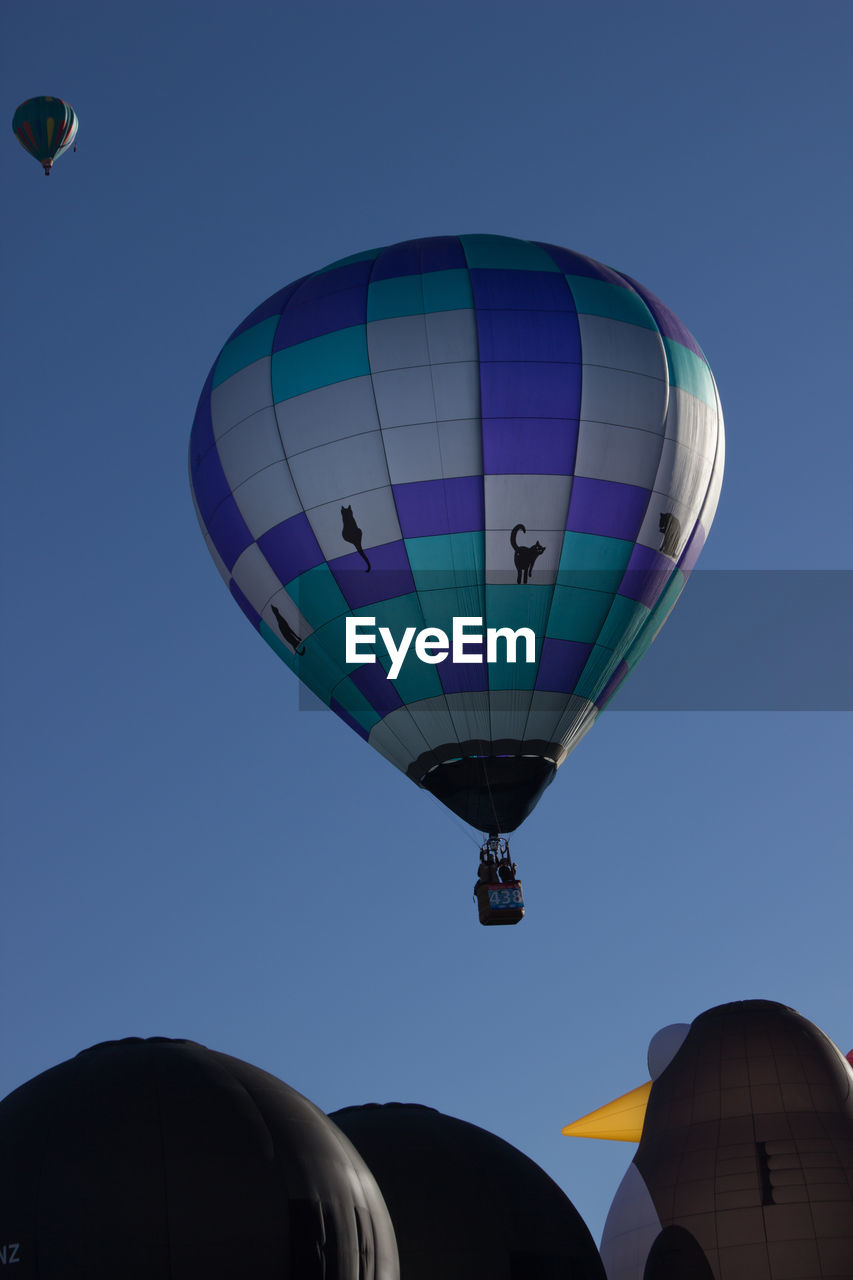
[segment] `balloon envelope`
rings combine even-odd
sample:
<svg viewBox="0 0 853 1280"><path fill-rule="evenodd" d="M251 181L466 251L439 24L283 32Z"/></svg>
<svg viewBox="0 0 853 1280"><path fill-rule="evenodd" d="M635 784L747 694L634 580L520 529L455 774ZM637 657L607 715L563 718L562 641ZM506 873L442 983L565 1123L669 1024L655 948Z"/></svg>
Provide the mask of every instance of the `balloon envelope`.
<svg viewBox="0 0 853 1280"><path fill-rule="evenodd" d="M0 1102L0 1247L0 1263L16 1264L17 1279L61 1280L84 1275L92 1280L223 1280L237 1275L267 1280L327 1275L343 1280L399 1280L394 1230L372 1175L349 1142L312 1103L278 1079L249 1064L190 1042L153 1038L101 1044L37 1076Z"/></svg>
<svg viewBox="0 0 853 1280"><path fill-rule="evenodd" d="M16 109L13 119L13 130L21 145L43 165L45 172L49 173L54 160L73 143L77 133L78 121L73 108L61 99L47 96L28 99Z"/></svg>
<svg viewBox="0 0 853 1280"><path fill-rule="evenodd" d="M424 1106L392 1104L343 1108L329 1117L349 1137L376 1177L394 1223L403 1280L491 1280L495 1277L533 1277L544 1279L605 1280L605 1272L591 1234L571 1201L540 1167L513 1146L486 1130Z"/></svg>
<svg viewBox="0 0 853 1280"><path fill-rule="evenodd" d="M714 518L723 470L723 421L713 375L693 336L659 300L627 276L561 247L498 236L472 235L414 240L346 258L284 287L249 315L227 341L204 386L192 432L189 465L195 505L210 552L237 603L265 640L310 689L389 761L479 830L511 831L519 824L646 649L676 601ZM494 643L452 647L454 619L481 619L466 635L495 635ZM365 645L347 650L347 619L359 619ZM409 632L409 648L398 668L379 628L398 649ZM512 649L503 628L518 635Z"/></svg>

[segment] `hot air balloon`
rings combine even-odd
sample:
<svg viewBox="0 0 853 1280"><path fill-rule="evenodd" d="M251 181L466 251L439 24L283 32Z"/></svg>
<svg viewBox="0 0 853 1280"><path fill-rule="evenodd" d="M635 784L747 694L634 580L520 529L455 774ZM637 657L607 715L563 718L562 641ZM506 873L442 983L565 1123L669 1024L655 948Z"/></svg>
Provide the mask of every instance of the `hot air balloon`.
<svg viewBox="0 0 853 1280"><path fill-rule="evenodd" d="M58 98L43 96L27 100L18 107L14 114L12 128L21 145L42 164L45 175L49 177L54 161L73 144L78 128L77 116L69 104Z"/></svg>
<svg viewBox="0 0 853 1280"><path fill-rule="evenodd" d="M252 1065L188 1041L156 1038L104 1042L40 1074L0 1101L0 1259L19 1280L66 1280L73 1276L133 1280L221 1280L240 1275L260 1280L334 1276L341 1280L399 1280L397 1249L390 1217L372 1174L348 1140L314 1104L277 1078Z"/></svg>
<svg viewBox="0 0 853 1280"><path fill-rule="evenodd" d="M651 1081L562 1129L571 1136L621 1139L639 1144L608 1213L600 1247L609 1280L672 1280L673 1276L709 1280L788 1280L795 1276L842 1280L853 1275L853 1072L841 1052L818 1027L791 1008L769 1000L743 1000L706 1010L691 1023L668 1026L651 1038L648 1059Z"/></svg>
<svg viewBox="0 0 853 1280"><path fill-rule="evenodd" d="M314 693L397 768L486 836L478 885L484 924L520 917L520 895L501 836L516 829L652 641L674 604L712 526L723 472L723 419L710 365L688 330L653 294L623 274L565 248L492 234L412 240L347 257L281 288L247 317L224 345L204 385L190 439L190 474L194 502L208 548L234 599L268 644Z"/></svg>

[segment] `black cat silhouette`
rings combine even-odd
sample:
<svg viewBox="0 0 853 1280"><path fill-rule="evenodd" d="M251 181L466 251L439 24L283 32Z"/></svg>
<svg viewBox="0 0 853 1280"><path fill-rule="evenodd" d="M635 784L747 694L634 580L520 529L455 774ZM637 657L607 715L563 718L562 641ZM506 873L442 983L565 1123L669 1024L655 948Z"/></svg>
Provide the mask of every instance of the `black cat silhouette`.
<svg viewBox="0 0 853 1280"><path fill-rule="evenodd" d="M537 541L533 546L519 546L516 535L520 532L526 533L526 527L522 524L517 524L513 529L510 536L511 544L514 550L514 564L517 571L517 584L527 584L532 573L535 562L540 555L547 549Z"/></svg>
<svg viewBox="0 0 853 1280"><path fill-rule="evenodd" d="M352 512L352 505L347 507L341 506L342 526L342 536L344 540L352 544L364 560L367 566L366 572L370 572L370 562L361 545L363 536L362 530L358 526Z"/></svg>
<svg viewBox="0 0 853 1280"><path fill-rule="evenodd" d="M293 630L274 604L271 609L275 615L279 629L284 639L293 649L297 655L302 656L305 652L305 646L301 639Z"/></svg>
<svg viewBox="0 0 853 1280"><path fill-rule="evenodd" d="M659 529L663 535L659 549L663 554L676 558L677 550L681 535L681 523L673 513L665 512L660 514Z"/></svg>

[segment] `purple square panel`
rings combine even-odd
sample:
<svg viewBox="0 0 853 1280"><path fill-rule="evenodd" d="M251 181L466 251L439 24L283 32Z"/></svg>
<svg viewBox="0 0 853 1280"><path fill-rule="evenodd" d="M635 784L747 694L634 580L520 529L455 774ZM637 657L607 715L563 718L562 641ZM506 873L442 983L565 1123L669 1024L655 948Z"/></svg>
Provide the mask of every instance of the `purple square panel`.
<svg viewBox="0 0 853 1280"><path fill-rule="evenodd" d="M686 543L678 563L678 568L687 576L694 568L706 540L706 533L701 523L698 520Z"/></svg>
<svg viewBox="0 0 853 1280"><path fill-rule="evenodd" d="M481 362L504 361L570 362L581 364L581 346L578 320L575 311L511 310L495 310L480 310L477 314L479 353Z"/></svg>
<svg viewBox="0 0 853 1280"><path fill-rule="evenodd" d="M475 308L496 309L555 310L576 311L575 303L567 282L562 275L556 272L540 272L514 269L472 268L470 272Z"/></svg>
<svg viewBox="0 0 853 1280"><path fill-rule="evenodd" d="M647 305L662 335L679 342L704 360L703 353L690 332L666 305L652 293L627 275L623 278L630 283Z"/></svg>
<svg viewBox="0 0 853 1280"><path fill-rule="evenodd" d="M256 629L259 629L261 617L258 613L233 578L229 583L229 590L235 600L245 615Z"/></svg>
<svg viewBox="0 0 853 1280"><path fill-rule="evenodd" d="M403 537L415 537L483 530L485 514L482 477L478 475L409 483L392 486Z"/></svg>
<svg viewBox="0 0 853 1280"><path fill-rule="evenodd" d="M374 282L409 275L420 274L421 241L413 240L392 245L382 249L376 257L370 279Z"/></svg>
<svg viewBox="0 0 853 1280"><path fill-rule="evenodd" d="M644 518L650 495L649 491L637 486L576 476L574 481L567 522L567 531L589 533L634 541Z"/></svg>
<svg viewBox="0 0 853 1280"><path fill-rule="evenodd" d="M329 567L349 606L353 610L414 592L414 583L404 543L400 540L369 548L370 572L366 571L363 561L356 551L328 562Z"/></svg>
<svg viewBox="0 0 853 1280"><path fill-rule="evenodd" d="M263 302L239 325L229 337L229 341L263 321L281 313L285 308L293 295L304 283L308 277L303 277L281 289Z"/></svg>
<svg viewBox="0 0 853 1280"><path fill-rule="evenodd" d="M590 644L545 637L542 644L535 689L569 694L573 691L582 672L592 648Z"/></svg>
<svg viewBox="0 0 853 1280"><path fill-rule="evenodd" d="M581 399L582 365L576 363L494 362L481 361L480 370L482 416L492 418L579 418Z"/></svg>
<svg viewBox="0 0 853 1280"><path fill-rule="evenodd" d="M488 690L488 667L486 663L455 663L449 655L437 668L444 692L448 694L461 694L482 692ZM469 645L468 652L475 653L477 648Z"/></svg>
<svg viewBox="0 0 853 1280"><path fill-rule="evenodd" d="M350 673L350 679L382 718L403 704L393 682L389 680L383 666L378 661L372 664L365 664Z"/></svg>
<svg viewBox="0 0 853 1280"><path fill-rule="evenodd" d="M300 305L360 286L366 288L373 265L373 260L362 259L329 270L317 272L305 278L290 305Z"/></svg>
<svg viewBox="0 0 853 1280"><path fill-rule="evenodd" d="M302 302L296 301L282 315L276 331L273 347L275 351L342 329L366 322L366 286L361 286L338 291L331 295Z"/></svg>
<svg viewBox="0 0 853 1280"><path fill-rule="evenodd" d="M574 470L579 426L577 419L558 418L528 419L508 418L484 419L482 425L484 474L554 474L571 476Z"/></svg>
<svg viewBox="0 0 853 1280"><path fill-rule="evenodd" d="M468 265L462 245L457 237L432 237L420 241L421 251L421 269L423 273L464 268Z"/></svg>
<svg viewBox="0 0 853 1280"><path fill-rule="evenodd" d="M228 569L232 569L240 555L254 540L241 514L233 496L229 493L210 519L205 521L208 533L218 553Z"/></svg>
<svg viewBox="0 0 853 1280"><path fill-rule="evenodd" d="M635 600L651 608L661 596L675 570L671 560L656 550L642 545L636 545L633 550L618 590L618 594Z"/></svg>
<svg viewBox="0 0 853 1280"><path fill-rule="evenodd" d="M534 242L545 250L561 271L567 275L583 276L606 281L624 287L624 278L615 271L583 255L561 247L541 242Z"/></svg>
<svg viewBox="0 0 853 1280"><path fill-rule="evenodd" d="M258 539L258 544L265 557L282 584L286 585L296 577L324 561L324 557L305 513L301 512L270 529Z"/></svg>

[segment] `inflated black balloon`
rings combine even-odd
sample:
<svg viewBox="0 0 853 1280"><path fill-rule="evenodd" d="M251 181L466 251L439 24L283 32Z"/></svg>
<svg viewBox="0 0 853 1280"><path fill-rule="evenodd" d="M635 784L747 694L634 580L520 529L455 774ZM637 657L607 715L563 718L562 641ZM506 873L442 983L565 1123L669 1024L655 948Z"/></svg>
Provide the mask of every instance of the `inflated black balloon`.
<svg viewBox="0 0 853 1280"><path fill-rule="evenodd" d="M39 1075L0 1102L0 1263L15 1280L144 1280L289 1280L397 1280L399 1275L393 1229L376 1183L359 1154L317 1107L277 1078L247 1063L185 1040L122 1040L99 1045Z"/></svg>
<svg viewBox="0 0 853 1280"><path fill-rule="evenodd" d="M487 1131L427 1107L395 1103L345 1108L330 1115L359 1151L373 1171L391 1215L397 1239L402 1280L570 1280L606 1280L596 1246L584 1222L568 1198L541 1168L511 1145Z"/></svg>

